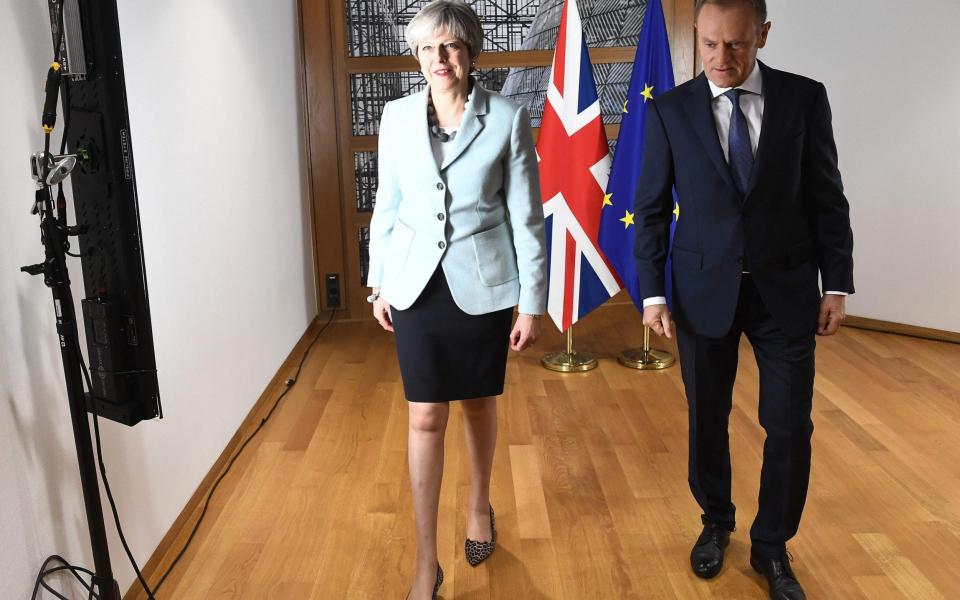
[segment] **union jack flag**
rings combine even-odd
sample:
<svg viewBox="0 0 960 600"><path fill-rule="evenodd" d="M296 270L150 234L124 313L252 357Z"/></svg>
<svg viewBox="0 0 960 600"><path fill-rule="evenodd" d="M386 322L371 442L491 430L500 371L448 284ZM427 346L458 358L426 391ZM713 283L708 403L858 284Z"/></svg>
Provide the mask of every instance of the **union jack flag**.
<svg viewBox="0 0 960 600"><path fill-rule="evenodd" d="M598 234L611 162L591 66L576 0L566 0L563 10L537 147L545 219L548 263L548 286L547 311L562 332L618 292L622 286L598 246Z"/></svg>

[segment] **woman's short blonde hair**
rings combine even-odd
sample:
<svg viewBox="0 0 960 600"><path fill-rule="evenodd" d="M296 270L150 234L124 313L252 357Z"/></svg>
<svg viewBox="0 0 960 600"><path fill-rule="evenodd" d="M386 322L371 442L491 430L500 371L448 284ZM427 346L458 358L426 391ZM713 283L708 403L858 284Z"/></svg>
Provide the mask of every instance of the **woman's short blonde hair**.
<svg viewBox="0 0 960 600"><path fill-rule="evenodd" d="M423 7L407 26L405 32L405 39L413 55L417 56L418 48L421 41L437 32L446 32L463 42L467 45L471 59L475 59L481 52L483 41L483 32L480 20L472 8L464 2L457 0L434 0Z"/></svg>

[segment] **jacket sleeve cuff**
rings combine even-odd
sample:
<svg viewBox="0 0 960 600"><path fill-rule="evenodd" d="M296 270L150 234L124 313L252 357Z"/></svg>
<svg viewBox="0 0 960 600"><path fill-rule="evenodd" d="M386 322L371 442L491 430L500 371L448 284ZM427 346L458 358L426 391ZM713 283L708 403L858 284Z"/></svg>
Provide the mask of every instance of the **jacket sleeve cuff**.
<svg viewBox="0 0 960 600"><path fill-rule="evenodd" d="M521 298L517 308L519 313L531 315L541 315L545 314L545 302L534 300Z"/></svg>

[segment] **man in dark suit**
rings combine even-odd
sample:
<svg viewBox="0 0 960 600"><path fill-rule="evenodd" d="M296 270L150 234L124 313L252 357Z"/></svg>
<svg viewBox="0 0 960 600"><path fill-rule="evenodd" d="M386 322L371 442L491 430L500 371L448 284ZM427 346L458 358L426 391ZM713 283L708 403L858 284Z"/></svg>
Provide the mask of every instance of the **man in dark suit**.
<svg viewBox="0 0 960 600"><path fill-rule="evenodd" d="M825 87L814 80L769 68L755 59L769 32L764 0L698 0L696 6L698 42L705 72L653 101L647 112L644 162L635 200L637 237L635 247L640 286L644 299L643 323L661 335L672 336L671 314L665 302L664 271L669 250L672 258L673 309L689 413L689 485L703 512L703 531L690 554L694 574L707 579L719 573L735 521L727 431L741 335L745 333L753 348L760 375L759 420L766 432L757 515L750 531L751 565L767 579L771 598L790 600L806 597L790 566L785 544L797 531L807 492L811 449L815 335L834 335L844 317L845 296L853 291L852 237L848 204L843 192ZM679 213L672 250L668 249L674 186L679 200Z"/></svg>

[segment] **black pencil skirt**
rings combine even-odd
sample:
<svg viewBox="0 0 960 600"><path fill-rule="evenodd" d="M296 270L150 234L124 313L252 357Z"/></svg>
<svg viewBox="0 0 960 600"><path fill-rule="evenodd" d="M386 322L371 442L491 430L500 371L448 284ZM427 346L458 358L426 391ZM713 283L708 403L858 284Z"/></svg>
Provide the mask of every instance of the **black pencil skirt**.
<svg viewBox="0 0 960 600"><path fill-rule="evenodd" d="M471 315L462 311L453 300L442 270L439 266L416 302L406 310L391 309L399 363L406 399L412 402L442 402L501 395L503 391L513 308L480 315Z"/></svg>

